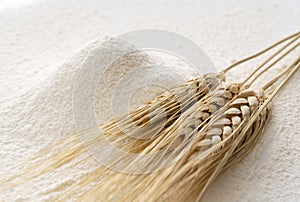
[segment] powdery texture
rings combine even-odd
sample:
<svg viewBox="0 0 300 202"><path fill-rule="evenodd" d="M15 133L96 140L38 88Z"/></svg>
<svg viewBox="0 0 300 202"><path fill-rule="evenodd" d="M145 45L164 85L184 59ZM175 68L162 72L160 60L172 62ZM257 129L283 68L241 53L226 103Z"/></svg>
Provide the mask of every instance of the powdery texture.
<svg viewBox="0 0 300 202"><path fill-rule="evenodd" d="M114 38L94 39L111 33L118 33L141 28L160 28L178 32L189 37L201 46L208 53L219 69L232 61L262 48L299 29L300 18L298 11L299 3L295 1L254 1L248 2L228 1L224 2L216 1L152 1L141 3L137 1L83 1L56 0L42 2L23 8L0 11L0 72L0 136L0 175L13 172L13 167L31 156L38 150L76 132L72 114L72 97L73 83L76 73L87 57L102 48L102 54L118 54L120 50L135 48ZM209 188L203 201L300 201L300 173L300 154L299 145L300 117L298 113L300 100L299 87L300 72L298 72L274 101L273 114L262 141L247 158L221 175ZM37 178L32 187L20 187L7 195L1 196L0 200L49 200L67 186L99 165L92 161L73 168L67 168L62 173L57 172L46 178ZM130 69L143 64L163 64L181 71L182 63L171 63L153 55L138 53L123 60L122 69ZM101 91L104 87L98 90L98 101L95 107L100 120L108 118L110 113L107 107L110 103L103 104L100 100L109 100L111 93ZM125 73L119 70L118 73L107 72L114 77L107 80L107 85L115 85L115 80ZM251 65L247 65L237 72L232 72L231 79L250 71ZM143 100L138 100L145 92L141 92L132 99L132 106ZM103 46L103 41L110 41L109 46ZM92 42L82 48L82 44L92 40ZM187 77L193 76L184 71ZM174 80L166 81L171 85ZM108 113L102 113L106 108ZM179 12L183 15L178 17Z"/></svg>
<svg viewBox="0 0 300 202"><path fill-rule="evenodd" d="M99 83L95 95L95 111L97 119L99 123L113 117L113 112L123 114L117 110L125 111L123 102L131 101L130 106L125 106L129 110L149 100L144 94L134 90L127 88L130 85L139 86L140 84L134 82L141 81L141 78L137 78L138 75L130 75L131 72L139 68L143 68L139 73L143 73L143 77L148 78L149 82L156 84L160 84L167 89L177 86L183 83L188 79L193 77L193 72L189 72L186 65L178 60L178 65L174 60L172 66L167 65L156 56L136 51L134 47L126 42L116 38L106 37L106 38L95 40L84 47L64 64L58 67L57 70L47 76L39 86L33 91L26 92L13 102L3 103L7 104L7 108L14 110L14 113L7 113L6 119L2 122L3 135L2 138L5 148L2 161L3 169L1 174L8 173L13 165L24 160L24 155L29 156L40 148L53 144L58 140L65 136L73 134L76 135L76 128L73 119L73 97L74 85L84 85L84 89L91 88L88 78L85 83L79 84L75 82L83 66L87 64L87 59L89 59L89 65L93 66L102 65L106 66L111 59L118 58L111 66L107 66L102 76L91 74L99 78ZM15 199L26 200L51 200L51 198L80 177L94 169L98 164L91 159L90 163L80 165L75 167L71 163L65 166L63 171L55 173L51 173L51 177L47 176L38 177L34 182L34 186L28 186L28 183L16 188L15 192L11 192L5 196L5 200ZM152 89L152 98L165 90L162 88ZM136 91L136 95L130 96L130 100L124 100L126 94L129 94ZM156 67L153 72L144 67ZM116 103L112 106L112 101L115 101L115 96L120 103ZM125 95L116 95L117 93L115 89L117 89ZM173 76L169 76L171 71L177 72ZM81 108L87 107L83 103L79 103ZM89 69L89 71L98 71L95 69ZM127 87L119 89L122 85ZM121 81L121 86L116 85ZM123 82L122 78L127 78ZM82 96L86 96L83 91ZM13 131L14 137L11 136Z"/></svg>

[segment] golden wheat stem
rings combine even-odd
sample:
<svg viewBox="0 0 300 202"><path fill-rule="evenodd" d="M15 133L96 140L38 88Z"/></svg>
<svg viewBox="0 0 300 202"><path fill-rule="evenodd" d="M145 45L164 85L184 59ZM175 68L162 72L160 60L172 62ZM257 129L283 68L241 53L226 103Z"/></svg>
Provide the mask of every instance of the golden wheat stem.
<svg viewBox="0 0 300 202"><path fill-rule="evenodd" d="M274 78L268 82L264 85L263 85L262 89L265 90L268 88L281 78L282 78L282 76L286 74L289 70L290 72L290 67L292 67L298 64L299 64L300 60L300 57L298 57L289 67L284 70Z"/></svg>
<svg viewBox="0 0 300 202"><path fill-rule="evenodd" d="M281 44L292 38L296 37L297 36L300 34L300 32L298 32L296 33L291 35L283 39L268 47L264 49L263 50L256 53L243 59L236 62L223 70L221 71L225 73L226 73L232 69L233 68L239 65L248 61L261 55L272 49Z"/></svg>
<svg viewBox="0 0 300 202"><path fill-rule="evenodd" d="M298 43L297 44L293 46L289 49L283 54L268 66L256 75L249 83L248 85L247 83L247 86L251 86L256 80L259 77L264 73L267 71L273 66L286 56L298 47L299 47L300 43L300 42ZM298 38L297 36L297 39L300 38L300 34ZM245 80L243 83L244 83L247 81Z"/></svg>

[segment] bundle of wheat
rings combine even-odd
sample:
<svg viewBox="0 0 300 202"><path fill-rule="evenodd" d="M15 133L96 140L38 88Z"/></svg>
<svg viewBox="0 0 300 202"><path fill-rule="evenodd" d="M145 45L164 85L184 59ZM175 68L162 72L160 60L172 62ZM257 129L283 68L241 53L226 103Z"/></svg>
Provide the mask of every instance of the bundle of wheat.
<svg viewBox="0 0 300 202"><path fill-rule="evenodd" d="M167 200L178 201L193 201L202 197L207 187L216 176L224 169L237 162L244 157L261 137L270 116L270 102L278 91L290 77L300 66L300 57L292 65L281 73L271 81L273 83L281 78L283 75L288 74L275 90L269 90L270 82L259 93L252 90L243 90L223 107L215 113L207 123L203 125L200 130L196 127L188 132L182 137L181 142L176 148L170 148L181 152L180 159L176 159L169 167L157 172L146 175L135 175L101 172L108 175L106 178L101 180L97 185L82 196L79 200L105 200L112 201L116 200L125 201L163 201ZM182 119L185 119L187 124L195 126L192 122L197 122L195 117L186 116ZM161 145L166 139L155 145L159 150L163 147ZM93 181L102 175L98 172ZM125 166L134 166L136 162L133 162ZM169 135L179 135L173 131ZM183 128L188 128L185 124ZM173 143L169 139L168 143Z"/></svg>
<svg viewBox="0 0 300 202"><path fill-rule="evenodd" d="M65 199L94 182L98 183L82 194L79 200L136 201L163 201L171 199L175 201L200 199L211 182L221 171L243 158L251 149L260 138L270 116L269 103L282 86L299 67L299 58L282 72L257 91L251 90L251 85L264 73L297 48L300 44L292 45L300 39L300 34L296 33L253 55L237 62L224 70L217 75L211 74L190 81L186 84L160 96L126 115L107 122L100 126L104 134L112 144L127 152L145 155L160 152L159 156L155 155L142 164L139 163L139 158L124 161L123 156L111 156L109 164L121 164L124 168L134 171L130 173L123 173L112 171L108 168L101 166L86 176L80 181L70 186L59 199ZM7 188L11 188L34 177L53 171L85 153L85 149L77 137L72 136L55 147L49 149L54 151L58 148L63 148L62 150L28 168L25 172L5 180L6 183L17 182ZM232 83L224 87L225 75L231 69L251 59L261 55L286 41L287 43L265 60L241 83ZM99 145L100 137L95 137L90 141L90 146ZM142 174L134 174L137 166L139 170L151 171L154 173ZM277 82L285 77L274 90L272 85ZM50 150L46 149L38 155L41 156ZM169 161L162 167L158 166L165 163ZM149 167L158 168L160 169L149 169ZM81 161L88 160L88 156ZM98 148L99 153L103 150ZM265 67L269 62L273 62Z"/></svg>

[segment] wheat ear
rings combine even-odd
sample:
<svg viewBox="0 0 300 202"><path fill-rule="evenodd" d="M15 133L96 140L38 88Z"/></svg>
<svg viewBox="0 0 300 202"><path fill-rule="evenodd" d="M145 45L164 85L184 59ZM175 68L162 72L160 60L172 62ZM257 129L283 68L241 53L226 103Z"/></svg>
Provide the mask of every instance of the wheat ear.
<svg viewBox="0 0 300 202"><path fill-rule="evenodd" d="M154 124L146 124L151 120L152 122L164 119L165 127L159 129L162 130L168 127L172 122L178 118L183 111L200 99L210 91L217 87L223 78L218 75L211 73L199 78L195 78L180 86L163 93L154 99L135 109L126 115L109 120L101 125L102 130L107 134L109 139L116 144L126 141L128 138L122 130L128 130L131 132L131 136L137 138L131 138L132 144L139 145L141 136L135 135L133 134L141 134L140 130L146 131L144 126L147 126L147 132L153 132L157 129ZM39 151L37 156L31 159L26 163L31 164L25 171L3 180L3 183L8 184L12 181L18 181L12 184L7 188L11 188L21 183L45 173L50 172L63 165L68 163L86 152L86 151L77 135L73 135L53 145L52 145ZM48 155L54 152L51 157L33 164L38 158L44 159L43 157ZM137 126L134 131L127 128L132 125ZM144 132L143 136L147 136Z"/></svg>

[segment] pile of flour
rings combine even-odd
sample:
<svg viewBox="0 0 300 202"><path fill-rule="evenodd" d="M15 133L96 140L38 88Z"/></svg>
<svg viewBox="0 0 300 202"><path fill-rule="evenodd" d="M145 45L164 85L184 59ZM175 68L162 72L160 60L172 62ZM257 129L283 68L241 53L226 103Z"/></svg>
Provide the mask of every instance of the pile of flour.
<svg viewBox="0 0 300 202"><path fill-rule="evenodd" d="M40 83L27 90L20 92L20 96L12 102L3 102L8 110L6 119L2 123L3 134L2 138L5 148L3 157L1 174L17 171L9 169L39 149L52 144L66 136L77 134L73 111L73 93L75 85L84 85L85 89L91 88L88 81L92 78L86 78L85 83L75 83L84 65L91 61L88 65L106 65L105 70L102 75L91 75L97 77L99 81L94 95L96 120L100 123L110 118L126 113L130 110L142 104L163 92L180 85L189 79L194 78L197 74L191 70L187 64L175 57L168 57L153 53L148 53L136 50L134 45L120 39L111 37L105 37L100 39L93 40L63 64L59 66ZM64 187L95 168L99 165L91 159L91 162L75 167L65 167L63 171L52 174L50 180L48 176L42 176L35 180L33 187L25 184L16 188L15 192L11 192L4 196L5 200L15 199L26 200L51 200L51 197L57 195ZM118 58L111 66L107 65L110 60L114 60L114 58ZM143 85L147 79L149 85ZM97 71L92 68L88 71ZM12 131L15 136L11 137ZM130 88L132 86L138 88Z"/></svg>
<svg viewBox="0 0 300 202"><path fill-rule="evenodd" d="M54 0L41 2L25 7L0 11L0 83L0 175L16 172L13 167L28 159L38 150L76 132L72 111L72 96L74 81L79 70L87 58L97 53L108 58L118 54L123 50L134 50L134 46L114 37L102 37L107 34L116 34L131 30L149 27L167 29L178 32L189 37L204 48L219 69L232 61L262 48L296 31L300 21L296 1L288 4L283 1L246 2L230 1L229 3L213 1L205 3L200 1L162 1L142 3L138 1L125 2L111 1ZM262 141L246 159L221 175L210 187L203 201L296 201L300 200L299 186L300 152L299 147L300 141L298 137L300 129L299 104L299 81L300 76L299 71L274 101L273 116L268 126ZM166 70L154 74L159 78L163 78L166 86L178 85L183 80L194 76L186 64L173 58L161 57L154 54L138 52L122 59L107 72L106 78L97 90L95 107L98 120L104 120L112 116L110 108L112 93L106 89L112 89L126 72L139 66L156 65L166 66ZM16 200L50 200L64 188L99 165L92 161L79 166L36 179L32 186L21 186L0 198L5 201ZM151 90L141 89L131 99L129 108L137 105L163 90L155 87ZM246 66L234 73L228 77L235 78L250 71L251 65ZM177 82L171 77L166 77L169 69L180 73L183 77ZM184 13L180 18L177 13Z"/></svg>

